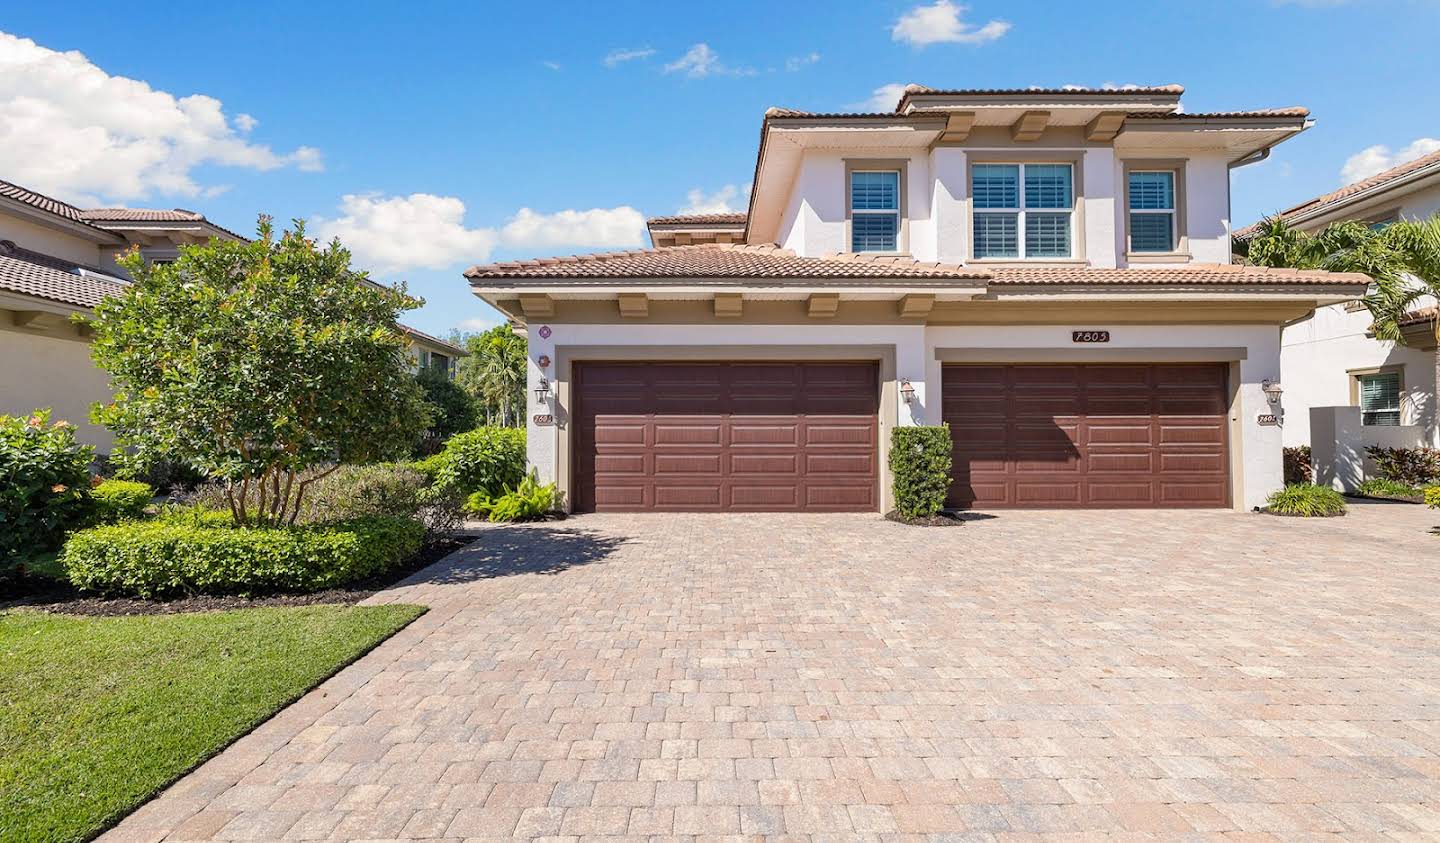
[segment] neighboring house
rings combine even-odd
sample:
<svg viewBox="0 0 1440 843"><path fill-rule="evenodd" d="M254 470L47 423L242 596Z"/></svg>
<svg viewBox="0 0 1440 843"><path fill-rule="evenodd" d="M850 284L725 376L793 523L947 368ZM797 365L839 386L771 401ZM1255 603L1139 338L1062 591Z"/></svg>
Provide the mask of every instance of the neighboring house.
<svg viewBox="0 0 1440 843"><path fill-rule="evenodd" d="M207 242L211 237L240 241L240 236L207 220L202 214L182 209L83 209L0 180L0 361L0 414L20 414L49 406L55 418L75 423L80 439L106 454L114 443L108 431L87 421L91 405L112 398L106 375L91 362L87 332L70 321L72 314L87 314L104 298L122 291L129 277L114 260L136 245L148 261L175 260L180 246ZM466 354L462 349L408 327L416 365L439 366L452 372L454 358Z"/></svg>
<svg viewBox="0 0 1440 843"><path fill-rule="evenodd" d="M1374 339L1370 313L1359 301L1325 306L1285 327L1282 337L1282 371L1285 387L1284 441L1287 446L1310 445L1326 449L1319 461L1332 466L1332 458L1339 457L1343 465L1325 478L1351 489L1365 471L1359 457L1367 444L1440 446L1440 433L1436 421L1435 376L1436 327L1434 301L1427 298L1404 320L1405 343ZM1334 221L1357 220L1380 226L1402 219L1423 219L1440 211L1440 151L1406 163L1285 210L1279 215L1296 228L1313 234ZM1257 230L1255 224L1235 233L1242 239ZM1312 416L1318 413L1321 430L1312 430Z"/></svg>
<svg viewBox="0 0 1440 843"><path fill-rule="evenodd" d="M764 117L747 215L663 217L651 222L653 249L478 265L464 273L476 295L504 312L529 338L529 458L544 478L556 481L575 510L888 510L893 505L886 451L896 425L949 423L955 446L951 504L968 507L1253 507L1282 482L1280 427L1272 425L1280 366L1279 326L1363 292L1366 277L1230 266L1229 173L1309 126L1305 109L1186 114L1178 85L1129 89L936 90L911 86L893 112L831 115L771 108Z"/></svg>

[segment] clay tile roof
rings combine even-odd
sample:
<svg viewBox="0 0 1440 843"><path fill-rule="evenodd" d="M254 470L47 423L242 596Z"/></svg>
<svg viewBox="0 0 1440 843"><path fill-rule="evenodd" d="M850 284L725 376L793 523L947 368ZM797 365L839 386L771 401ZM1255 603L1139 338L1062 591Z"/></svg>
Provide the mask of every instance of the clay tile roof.
<svg viewBox="0 0 1440 843"><path fill-rule="evenodd" d="M456 357L466 357L470 356L467 350L427 333L403 324L399 324L399 328L408 335L434 345L449 349Z"/></svg>
<svg viewBox="0 0 1440 843"><path fill-rule="evenodd" d="M736 213L686 214L654 217L647 220L647 226L662 225L724 225L743 226L747 219L747 214L743 212Z"/></svg>
<svg viewBox="0 0 1440 843"><path fill-rule="evenodd" d="M1064 87L994 88L938 89L913 84L906 87L905 93L912 94L951 96L964 95L990 95L1009 96L1025 94L1061 95L1075 94L1111 96L1121 97L1138 94L1170 94L1179 95L1184 93L1184 87L1177 84L1154 86L1115 87L1097 88L1076 86Z"/></svg>
<svg viewBox="0 0 1440 843"><path fill-rule="evenodd" d="M1429 306L1410 311L1405 314L1398 321L1398 325L1402 326L1406 326L1435 321L1440 314L1440 308L1433 306Z"/></svg>
<svg viewBox="0 0 1440 843"><path fill-rule="evenodd" d="M464 274L473 281L500 279L544 279L699 280L730 279L753 282L795 280L806 281L844 279L985 279L989 274L956 266L899 257L845 254L826 257L799 257L791 251L771 245L697 244L576 256L565 262L515 261L470 267Z"/></svg>
<svg viewBox="0 0 1440 843"><path fill-rule="evenodd" d="M1308 117L1310 113L1308 108L1297 106L1279 108L1213 112L1136 112L1127 114L1127 119L1141 119L1183 121L1189 120L1281 118L1290 117L1301 118Z"/></svg>
<svg viewBox="0 0 1440 843"><path fill-rule="evenodd" d="M92 307L108 296L117 294L126 286L122 281L77 274L57 267L64 264L60 259L38 256L47 260L43 263L28 259L36 255L22 249L2 248L0 252L0 290L8 291L83 307Z"/></svg>
<svg viewBox="0 0 1440 843"><path fill-rule="evenodd" d="M81 210L81 217L88 221L206 221L205 217L200 213L184 209L107 208Z"/></svg>
<svg viewBox="0 0 1440 843"><path fill-rule="evenodd" d="M1276 216L1286 219L1303 213L1307 215L1342 206L1353 196L1377 188L1381 188L1390 183L1429 168L1440 172L1440 150L1431 153L1401 164L1370 177L1344 186L1336 190L1311 199L1281 211ZM1236 231L1233 236L1242 239L1254 233L1261 223L1257 222Z"/></svg>
<svg viewBox="0 0 1440 843"><path fill-rule="evenodd" d="M1358 273L1335 273L1317 270L1301 270L1221 264L1195 264L1180 268L1155 268L1135 267L1123 269L1055 268L994 268L989 285L1180 285L1353 285L1363 287L1371 282L1369 277Z"/></svg>
<svg viewBox="0 0 1440 843"><path fill-rule="evenodd" d="M32 206L73 221L83 221L81 209L64 202L6 181L0 180L0 195Z"/></svg>

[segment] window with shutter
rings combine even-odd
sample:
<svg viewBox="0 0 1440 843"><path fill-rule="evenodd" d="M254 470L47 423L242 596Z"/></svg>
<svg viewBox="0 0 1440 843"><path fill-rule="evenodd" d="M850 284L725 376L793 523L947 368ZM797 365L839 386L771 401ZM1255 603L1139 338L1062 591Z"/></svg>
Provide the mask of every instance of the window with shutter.
<svg viewBox="0 0 1440 843"><path fill-rule="evenodd" d="M853 252L894 252L899 250L900 218L900 172L891 171L854 171L850 175L851 247Z"/></svg>
<svg viewBox="0 0 1440 843"><path fill-rule="evenodd" d="M1401 424L1401 393L1400 372L1383 372L1357 376L1359 402L1362 412L1362 424L1369 426L1396 426Z"/></svg>
<svg viewBox="0 0 1440 843"><path fill-rule="evenodd" d="M975 258L1026 259L1067 258L1073 255L1072 237L1074 200L1073 166L1069 164L998 164L974 164L971 171L973 253Z"/></svg>
<svg viewBox="0 0 1440 843"><path fill-rule="evenodd" d="M1131 171L1128 177L1128 194L1130 251L1159 253L1170 252L1176 249L1176 214L1175 173L1171 171Z"/></svg>

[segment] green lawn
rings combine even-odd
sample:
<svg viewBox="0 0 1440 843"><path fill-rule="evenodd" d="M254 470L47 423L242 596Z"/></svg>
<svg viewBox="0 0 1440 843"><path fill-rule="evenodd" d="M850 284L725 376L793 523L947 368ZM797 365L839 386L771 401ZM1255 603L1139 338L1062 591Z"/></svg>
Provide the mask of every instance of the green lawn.
<svg viewBox="0 0 1440 843"><path fill-rule="evenodd" d="M0 613L0 840L74 840L88 838L133 809L149 796L419 616L425 610L414 606L315 606L249 609L225 612L102 618L50 615L27 611Z"/></svg>

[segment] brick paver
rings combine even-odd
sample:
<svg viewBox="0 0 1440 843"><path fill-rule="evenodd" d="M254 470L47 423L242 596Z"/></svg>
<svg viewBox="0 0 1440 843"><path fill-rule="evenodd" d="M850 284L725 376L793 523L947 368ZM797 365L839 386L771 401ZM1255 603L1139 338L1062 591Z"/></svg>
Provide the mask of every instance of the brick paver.
<svg viewBox="0 0 1440 843"><path fill-rule="evenodd" d="M1034 834L1430 836L1440 831L1440 576L1433 513L1412 506L1359 505L1348 518L1314 521L1225 512L1008 512L953 528L907 528L867 515L589 515L565 522L487 529L473 546L374 600L427 603L426 616L168 790L116 828L106 839L402 839L787 836L821 839L1001 838Z"/></svg>

